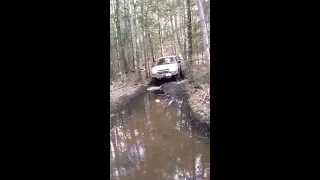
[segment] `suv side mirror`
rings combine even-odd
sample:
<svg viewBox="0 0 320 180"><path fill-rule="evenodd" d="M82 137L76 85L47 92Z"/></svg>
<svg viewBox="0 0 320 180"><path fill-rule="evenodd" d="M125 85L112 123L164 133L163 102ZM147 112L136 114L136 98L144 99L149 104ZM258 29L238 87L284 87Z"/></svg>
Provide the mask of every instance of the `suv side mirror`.
<svg viewBox="0 0 320 180"><path fill-rule="evenodd" d="M179 56L176 56L175 58L177 62L177 63L181 63L181 60Z"/></svg>

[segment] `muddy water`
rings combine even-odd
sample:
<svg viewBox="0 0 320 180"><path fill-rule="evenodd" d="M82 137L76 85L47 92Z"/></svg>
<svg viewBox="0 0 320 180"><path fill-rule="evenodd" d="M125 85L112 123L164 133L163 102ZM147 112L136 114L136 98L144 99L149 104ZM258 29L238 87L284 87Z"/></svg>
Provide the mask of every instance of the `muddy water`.
<svg viewBox="0 0 320 180"><path fill-rule="evenodd" d="M122 109L111 117L110 126L111 124L110 137L110 179L117 179L155 180L166 179L210 179L210 140L206 138L201 138L196 129L188 119L187 113L184 107L184 103L178 100L177 101L165 100L162 95L148 92L134 99ZM160 102L156 101L158 98Z"/></svg>

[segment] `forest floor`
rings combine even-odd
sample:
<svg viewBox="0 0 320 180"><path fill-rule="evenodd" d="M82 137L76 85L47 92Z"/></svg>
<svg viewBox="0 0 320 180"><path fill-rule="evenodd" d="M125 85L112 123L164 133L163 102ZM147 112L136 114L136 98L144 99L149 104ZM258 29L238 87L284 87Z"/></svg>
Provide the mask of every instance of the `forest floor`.
<svg viewBox="0 0 320 180"><path fill-rule="evenodd" d="M200 66L197 68L195 68L193 72L194 76L194 83L188 85L187 91L188 95L188 103L190 107L191 111L191 113L194 117L196 119L200 121L201 123L210 124L210 73L208 68L204 66Z"/></svg>

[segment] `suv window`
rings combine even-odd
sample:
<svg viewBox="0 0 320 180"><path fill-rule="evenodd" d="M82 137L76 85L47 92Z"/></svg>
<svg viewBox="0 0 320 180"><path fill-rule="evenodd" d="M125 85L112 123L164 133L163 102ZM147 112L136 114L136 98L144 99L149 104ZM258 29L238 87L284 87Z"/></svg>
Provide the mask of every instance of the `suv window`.
<svg viewBox="0 0 320 180"><path fill-rule="evenodd" d="M157 65L172 64L176 62L174 57L165 57L167 58L162 58L158 60Z"/></svg>

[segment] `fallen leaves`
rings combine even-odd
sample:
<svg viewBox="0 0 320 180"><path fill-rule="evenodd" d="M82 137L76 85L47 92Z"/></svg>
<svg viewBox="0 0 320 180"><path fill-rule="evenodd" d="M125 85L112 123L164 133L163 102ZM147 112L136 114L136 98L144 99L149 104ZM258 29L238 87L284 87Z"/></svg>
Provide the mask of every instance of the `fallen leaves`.
<svg viewBox="0 0 320 180"><path fill-rule="evenodd" d="M202 117L202 119L210 119L210 85L208 84L197 84L202 88L195 88L195 86L189 86L188 93L189 97L188 102L193 112L197 113L198 115Z"/></svg>

